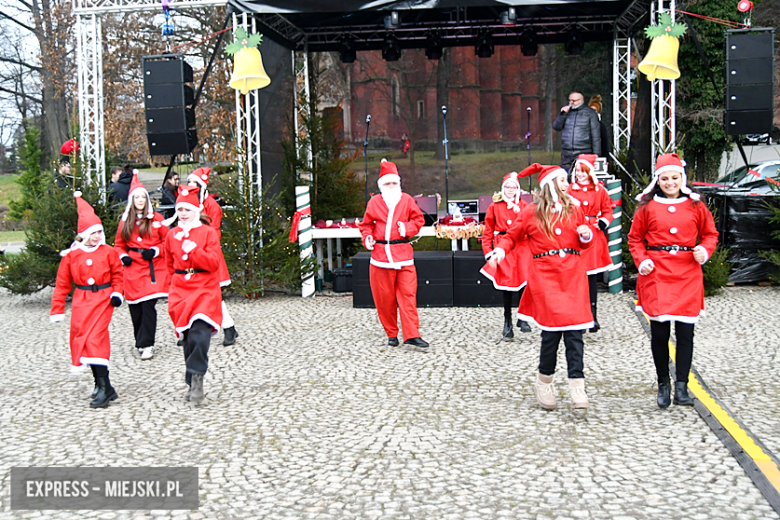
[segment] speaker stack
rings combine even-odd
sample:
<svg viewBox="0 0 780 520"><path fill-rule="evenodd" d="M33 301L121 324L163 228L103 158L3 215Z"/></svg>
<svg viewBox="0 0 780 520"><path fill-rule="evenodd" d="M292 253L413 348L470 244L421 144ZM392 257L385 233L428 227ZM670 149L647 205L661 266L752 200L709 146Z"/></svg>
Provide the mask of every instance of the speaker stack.
<svg viewBox="0 0 780 520"><path fill-rule="evenodd" d="M169 155L188 154L194 150L198 143L195 127L194 97L193 80L193 69L186 63L181 55L168 55L164 56L148 56L143 58L144 96L145 117L150 155Z"/></svg>
<svg viewBox="0 0 780 520"><path fill-rule="evenodd" d="M756 29L732 30L726 31L726 65L725 70L726 78L725 123L727 135L763 134L772 132L773 123L773 88L774 28L754 28Z"/></svg>

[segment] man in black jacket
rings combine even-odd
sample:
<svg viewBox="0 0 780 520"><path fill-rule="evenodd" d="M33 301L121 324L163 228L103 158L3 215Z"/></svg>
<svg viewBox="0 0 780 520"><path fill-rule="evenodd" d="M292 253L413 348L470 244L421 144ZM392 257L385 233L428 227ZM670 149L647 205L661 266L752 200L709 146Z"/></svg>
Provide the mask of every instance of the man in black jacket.
<svg viewBox="0 0 780 520"><path fill-rule="evenodd" d="M601 154L602 148L599 116L593 109L585 105L583 95L578 92L572 92L569 96L569 104L563 107L553 124L554 131L562 131L561 167L567 170L571 177L573 164L579 154Z"/></svg>
<svg viewBox="0 0 780 520"><path fill-rule="evenodd" d="M111 183L109 190L109 200L114 204L122 204L127 202L133 174L132 171L125 169L121 171L117 180ZM112 167L112 178L115 173L114 169Z"/></svg>

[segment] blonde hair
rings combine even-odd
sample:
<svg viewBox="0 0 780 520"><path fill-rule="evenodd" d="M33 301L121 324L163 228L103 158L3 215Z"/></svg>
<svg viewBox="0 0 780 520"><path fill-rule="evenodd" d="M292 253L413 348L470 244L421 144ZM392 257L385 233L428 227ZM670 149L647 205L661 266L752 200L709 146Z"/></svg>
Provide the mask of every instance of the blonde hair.
<svg viewBox="0 0 780 520"><path fill-rule="evenodd" d="M561 220L569 219L574 211L574 207L568 195L558 187L557 182L553 182L545 185L538 191L534 192L535 203L537 204L535 215L539 222L542 230L547 237L554 241L555 237L553 230L555 223ZM554 211L555 203L552 197L552 189L556 190L559 201L562 207L561 212Z"/></svg>
<svg viewBox="0 0 780 520"><path fill-rule="evenodd" d="M601 96L597 94L593 96L592 96L589 101L588 106L592 108L598 112L599 114L602 110L602 96Z"/></svg>

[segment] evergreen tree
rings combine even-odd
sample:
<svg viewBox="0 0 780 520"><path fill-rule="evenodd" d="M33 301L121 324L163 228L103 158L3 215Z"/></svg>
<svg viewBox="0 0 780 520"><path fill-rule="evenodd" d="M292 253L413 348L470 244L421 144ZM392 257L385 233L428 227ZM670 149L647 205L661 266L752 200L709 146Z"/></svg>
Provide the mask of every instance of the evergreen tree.
<svg viewBox="0 0 780 520"><path fill-rule="evenodd" d="M26 247L20 255L10 255L5 261L5 267L0 273L0 285L17 294L30 294L55 284L57 271L61 260L60 251L70 247L77 233L78 219L75 200L72 191L59 189L52 176L46 176L42 184L43 188L39 197L31 201L31 208L26 212L28 221ZM82 198L93 206L97 215L102 220L107 243L113 244L118 224L119 214L124 208L116 210L102 200L103 190L98 184L85 182L80 173L80 164L76 163L73 168L76 186L82 193Z"/></svg>
<svg viewBox="0 0 780 520"><path fill-rule="evenodd" d="M33 203L41 197L46 188L47 182L47 176L41 167L42 151L40 143L40 131L38 127L30 124L26 129L23 146L20 152L21 166L21 173L16 182L21 185L21 198L9 202L10 211L8 217L15 220L29 219Z"/></svg>

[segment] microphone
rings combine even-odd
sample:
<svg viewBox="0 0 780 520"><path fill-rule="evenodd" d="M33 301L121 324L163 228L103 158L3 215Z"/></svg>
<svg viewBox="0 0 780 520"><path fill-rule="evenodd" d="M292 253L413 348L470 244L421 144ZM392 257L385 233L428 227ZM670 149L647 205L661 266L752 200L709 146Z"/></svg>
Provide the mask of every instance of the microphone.
<svg viewBox="0 0 780 520"><path fill-rule="evenodd" d="M532 112L532 108L529 106L530 107L526 107L528 108L526 109L528 113L531 113Z"/></svg>
<svg viewBox="0 0 780 520"><path fill-rule="evenodd" d="M441 108L443 115L445 115L446 117L447 109L446 105L442 105L442 108Z"/></svg>
<svg viewBox="0 0 780 520"><path fill-rule="evenodd" d="M371 119L371 115L369 113L366 117L366 123L370 123Z"/></svg>

